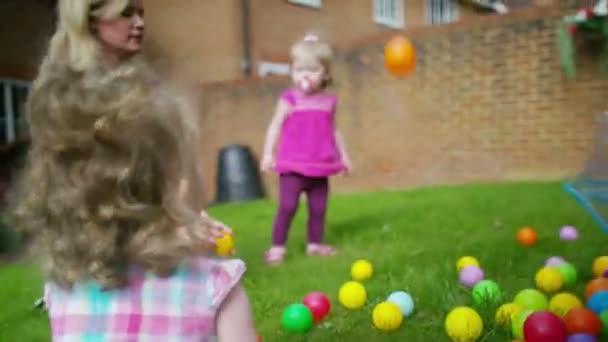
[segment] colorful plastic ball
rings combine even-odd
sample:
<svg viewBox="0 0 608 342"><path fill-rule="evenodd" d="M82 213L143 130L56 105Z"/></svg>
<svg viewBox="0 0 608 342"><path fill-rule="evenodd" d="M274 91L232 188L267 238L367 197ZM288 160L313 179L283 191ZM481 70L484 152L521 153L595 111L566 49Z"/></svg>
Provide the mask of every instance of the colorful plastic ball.
<svg viewBox="0 0 608 342"><path fill-rule="evenodd" d="M563 287L564 281L562 274L555 268L551 267L545 267L538 271L535 276L535 282L537 287L541 290L547 293L550 293L558 291Z"/></svg>
<svg viewBox="0 0 608 342"><path fill-rule="evenodd" d="M223 236L216 239L215 247L215 251L218 256L230 256L232 253L234 249L234 237L230 234L224 234Z"/></svg>
<svg viewBox="0 0 608 342"><path fill-rule="evenodd" d="M394 36L386 45L384 51L385 66L388 72L393 75L399 77L407 76L409 74L415 69L416 61L416 51L414 45L406 38L402 36Z"/></svg>
<svg viewBox="0 0 608 342"><path fill-rule="evenodd" d="M565 241L573 241L577 239L579 234L576 228L572 226L565 226L560 229L560 239L561 239Z"/></svg>
<svg viewBox="0 0 608 342"><path fill-rule="evenodd" d="M590 334L596 336L598 336L602 331L603 326L602 322L596 313L588 309L583 307L574 308L567 313L564 319L567 329L570 334L581 333Z"/></svg>
<svg viewBox="0 0 608 342"><path fill-rule="evenodd" d="M602 277L604 273L608 268L608 256L601 256L596 258L595 257L592 268L593 272L596 277Z"/></svg>
<svg viewBox="0 0 608 342"><path fill-rule="evenodd" d="M549 303L549 310L553 313L563 318L570 310L576 308L584 306L580 299L576 296L570 293L559 293L552 297Z"/></svg>
<svg viewBox="0 0 608 342"><path fill-rule="evenodd" d="M593 295L599 291L608 291L608 278L595 278L587 283L585 290L585 298L588 299Z"/></svg>
<svg viewBox="0 0 608 342"><path fill-rule="evenodd" d="M599 315L602 311L608 310L608 291L598 291L589 298L586 306L597 314Z"/></svg>
<svg viewBox="0 0 608 342"><path fill-rule="evenodd" d="M458 272L462 271L463 268L469 266L475 266L480 267L480 265L479 261L475 258L471 256L464 256L460 258L459 258L456 264L456 267Z"/></svg>
<svg viewBox="0 0 608 342"><path fill-rule="evenodd" d="M382 331L391 331L395 330L400 327L403 321L403 315L399 306L393 303L389 302L382 302L374 307L372 314L372 319L374 326L378 329Z"/></svg>
<svg viewBox="0 0 608 342"><path fill-rule="evenodd" d="M282 325L285 330L289 332L296 333L305 333L312 327L313 323L313 316L310 310L303 304L291 304L284 310L282 318Z"/></svg>
<svg viewBox="0 0 608 342"><path fill-rule="evenodd" d="M483 322L479 314L474 309L467 307L458 307L450 311L445 320L445 327L447 335L454 341L460 341L464 342L475 341L481 336L483 329Z"/></svg>
<svg viewBox="0 0 608 342"><path fill-rule="evenodd" d="M472 298L474 303L478 305L497 304L502 298L502 294L499 285L495 282L491 280L482 280L475 285L472 291Z"/></svg>
<svg viewBox="0 0 608 342"><path fill-rule="evenodd" d="M534 311L532 310L525 310L518 313L520 314L515 315L515 317L512 322L511 331L513 337L519 339L523 339L524 337L524 329L523 331L524 324L526 320Z"/></svg>
<svg viewBox="0 0 608 342"><path fill-rule="evenodd" d="M518 293L515 297L513 302L518 304L522 306L526 310L540 311L548 309L548 302L546 296L541 292L535 289L524 289Z"/></svg>
<svg viewBox="0 0 608 342"><path fill-rule="evenodd" d="M311 292L304 297L303 302L304 305L309 308L313 316L313 321L317 322L323 319L329 313L331 308L331 304L329 298L324 294L320 292Z"/></svg>
<svg viewBox="0 0 608 342"><path fill-rule="evenodd" d="M342 285L339 290L338 297L339 301L345 308L350 309L357 309L363 306L367 299L367 295L365 287L361 283L354 281L349 281Z"/></svg>
<svg viewBox="0 0 608 342"><path fill-rule="evenodd" d="M604 310L606 311L602 311L599 315L599 319L601 320L603 326L602 333L603 334L608 334L608 310Z"/></svg>
<svg viewBox="0 0 608 342"><path fill-rule="evenodd" d="M567 339L566 342L596 342L598 341L596 337L592 335L588 334L572 334L574 335L570 335Z"/></svg>
<svg viewBox="0 0 608 342"><path fill-rule="evenodd" d="M524 311L523 307L521 305L513 303L506 303L501 305L497 311L495 317L495 322L497 326L506 327L510 327L515 319L517 315Z"/></svg>
<svg viewBox="0 0 608 342"><path fill-rule="evenodd" d="M577 280L577 271L575 267L571 264L569 263L564 263L553 267L558 270L562 276L565 285L572 286L576 284Z"/></svg>
<svg viewBox="0 0 608 342"><path fill-rule="evenodd" d="M516 235L516 238L519 243L524 246L531 247L535 245L537 241L537 234L535 230L533 228L529 227L524 227L520 229L519 229Z"/></svg>
<svg viewBox="0 0 608 342"><path fill-rule="evenodd" d="M357 260L352 264L351 269L351 275L354 281L360 281L367 280L371 278L373 274L373 266L369 261L365 260Z"/></svg>
<svg viewBox="0 0 608 342"><path fill-rule="evenodd" d="M546 311L542 311L531 314L524 323L524 338L526 342L561 342L565 341L568 334L564 323L561 318L550 312Z"/></svg>
<svg viewBox="0 0 608 342"><path fill-rule="evenodd" d="M485 276L483 270L478 266L471 265L473 266L467 266L462 269L459 274L459 280L461 284L469 288L473 287L479 282L483 280Z"/></svg>
<svg viewBox="0 0 608 342"><path fill-rule="evenodd" d="M603 277L604 278L608 278L608 270L607 268L604 272Z"/></svg>
<svg viewBox="0 0 608 342"><path fill-rule="evenodd" d="M401 291L398 291L391 293L387 299L387 301L396 304L400 309L403 315L406 317L410 316L414 310L414 302L411 296L407 292Z"/></svg>
<svg viewBox="0 0 608 342"><path fill-rule="evenodd" d="M547 267L551 267L558 266L558 265L566 263L566 260L560 257L556 256L551 256L553 257L548 258L545 263L544 266Z"/></svg>

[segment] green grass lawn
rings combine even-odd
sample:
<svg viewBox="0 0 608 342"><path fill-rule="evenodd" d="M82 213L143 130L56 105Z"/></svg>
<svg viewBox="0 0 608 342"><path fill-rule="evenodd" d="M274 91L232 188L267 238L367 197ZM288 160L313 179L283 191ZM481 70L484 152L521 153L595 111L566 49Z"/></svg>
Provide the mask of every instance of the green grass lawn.
<svg viewBox="0 0 608 342"><path fill-rule="evenodd" d="M534 275L547 257L557 254L572 262L579 270L579 285L569 290L581 296L585 281L591 278L591 263L596 256L607 254L606 237L577 203L564 192L559 183L515 183L509 184L430 188L412 191L345 195L332 197L328 217L327 241L340 247L340 255L329 259L309 258L304 255L306 211L301 209L292 228L289 244L289 256L284 265L273 268L265 266L262 256L270 241L270 229L276 206L275 201L263 201L211 208L211 213L235 229L239 257L246 261L249 269L244 282L251 299L259 332L266 341L448 341L443 324L447 312L456 306L471 305L470 292L459 285L455 265L457 258L463 255L473 255L479 259L487 277L500 283L506 300L511 300L519 290L534 286ZM41 277L33 265L0 266L0 341L48 341L48 328L44 314L31 310L31 304L41 292ZM328 318L304 336L286 334L280 327L282 309L289 304L299 302L309 291L324 291L332 300L333 308ZM371 309L395 290L404 290L411 293L416 303L416 311L397 332L388 334L376 331L371 324ZM337 291L341 284L350 279L349 269L352 262L361 257L370 260L375 268L374 277L364 283L368 292L368 303L361 310L349 311L337 304ZM480 310L486 326L482 341L507 341L509 336L492 326L495 308ZM524 224L536 227L540 242L533 248L520 247L514 239L515 231ZM563 225L574 225L579 228L580 238L574 242L559 241L558 230Z"/></svg>

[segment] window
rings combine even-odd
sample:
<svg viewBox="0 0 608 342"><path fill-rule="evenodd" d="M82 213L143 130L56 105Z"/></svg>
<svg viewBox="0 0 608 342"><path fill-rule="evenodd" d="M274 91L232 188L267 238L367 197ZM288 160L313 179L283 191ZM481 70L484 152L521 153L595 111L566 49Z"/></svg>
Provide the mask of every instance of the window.
<svg viewBox="0 0 608 342"><path fill-rule="evenodd" d="M260 62L258 65L258 72L259 76L263 77L271 75L289 75L290 71L290 65L286 63L268 62Z"/></svg>
<svg viewBox="0 0 608 342"><path fill-rule="evenodd" d="M317 8L321 8L321 0L288 0L288 2L304 6Z"/></svg>
<svg viewBox="0 0 608 342"><path fill-rule="evenodd" d="M458 3L454 0L426 0L426 10L427 22L431 24L443 24L452 22L458 20Z"/></svg>
<svg viewBox="0 0 608 342"><path fill-rule="evenodd" d="M396 28L404 28L404 11L403 0L373 0L373 16L376 23L384 25L389 27Z"/></svg>
<svg viewBox="0 0 608 342"><path fill-rule="evenodd" d="M8 145L24 137L27 133L27 129L25 123L25 103L29 89L29 83L21 81L0 79L0 145Z"/></svg>

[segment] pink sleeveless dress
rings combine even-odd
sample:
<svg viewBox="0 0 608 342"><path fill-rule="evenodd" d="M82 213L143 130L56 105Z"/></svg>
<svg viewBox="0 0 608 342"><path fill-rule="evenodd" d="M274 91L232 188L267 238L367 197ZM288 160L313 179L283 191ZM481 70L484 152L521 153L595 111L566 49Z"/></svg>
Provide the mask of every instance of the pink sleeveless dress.
<svg viewBox="0 0 608 342"><path fill-rule="evenodd" d="M276 171L281 174L288 173L296 173L310 177L326 177L337 174L344 169L335 134L335 115L337 103L337 97L332 94L323 93L308 95L296 89L283 90L280 98L291 106L291 110L282 125L278 149L278 154L276 162Z"/></svg>

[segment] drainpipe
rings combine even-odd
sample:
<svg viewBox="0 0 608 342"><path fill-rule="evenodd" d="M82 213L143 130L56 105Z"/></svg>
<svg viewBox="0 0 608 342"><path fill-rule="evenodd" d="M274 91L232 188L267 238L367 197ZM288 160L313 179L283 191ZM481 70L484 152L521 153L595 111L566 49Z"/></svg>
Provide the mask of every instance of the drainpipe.
<svg viewBox="0 0 608 342"><path fill-rule="evenodd" d="M252 71L251 45L250 34L250 11L249 0L241 0L241 21L243 52L242 60L241 64L241 68L243 72L246 77L250 76Z"/></svg>

